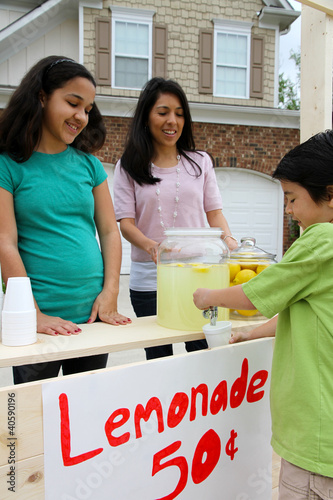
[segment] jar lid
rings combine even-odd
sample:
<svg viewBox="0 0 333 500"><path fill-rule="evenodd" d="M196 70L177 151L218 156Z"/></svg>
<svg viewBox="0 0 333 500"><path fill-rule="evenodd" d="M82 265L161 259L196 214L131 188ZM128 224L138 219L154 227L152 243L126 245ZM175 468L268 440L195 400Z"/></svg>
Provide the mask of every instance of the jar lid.
<svg viewBox="0 0 333 500"><path fill-rule="evenodd" d="M256 246L256 239L252 237L242 237L240 246L230 252L230 258L233 259L256 260L273 260L276 256L275 254L271 254Z"/></svg>
<svg viewBox="0 0 333 500"><path fill-rule="evenodd" d="M222 229L217 227L201 228L176 227L174 228L169 228L164 231L165 236L194 236L203 237L207 236L214 237L221 237L223 233Z"/></svg>

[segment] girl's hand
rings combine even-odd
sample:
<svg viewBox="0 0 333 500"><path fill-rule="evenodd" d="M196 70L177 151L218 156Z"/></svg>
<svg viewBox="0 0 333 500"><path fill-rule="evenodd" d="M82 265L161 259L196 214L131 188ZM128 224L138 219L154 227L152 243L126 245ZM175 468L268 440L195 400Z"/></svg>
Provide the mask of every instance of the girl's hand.
<svg viewBox="0 0 333 500"><path fill-rule="evenodd" d="M120 314L117 310L117 299L118 293L113 293L103 290L97 297L93 305L91 312L90 317L87 323L93 323L98 316L101 321L115 326L128 324L131 323L131 319Z"/></svg>
<svg viewBox="0 0 333 500"><path fill-rule="evenodd" d="M224 240L227 245L229 249L229 251L231 251L238 248L238 244L237 240L233 239L229 237Z"/></svg>
<svg viewBox="0 0 333 500"><path fill-rule="evenodd" d="M212 304L210 303L209 299L210 289L204 288L199 288L194 292L193 296L193 300L195 305L198 309L203 310L210 308Z"/></svg>
<svg viewBox="0 0 333 500"><path fill-rule="evenodd" d="M158 243L155 244L155 245L150 248L148 252L151 258L156 265L157 263L157 257L158 249L160 244Z"/></svg>
<svg viewBox="0 0 333 500"><path fill-rule="evenodd" d="M65 336L75 335L79 334L82 330L78 326L78 325L70 321L64 320L62 318L58 317L49 316L37 310L37 332L45 334L54 336L59 335L67 335Z"/></svg>

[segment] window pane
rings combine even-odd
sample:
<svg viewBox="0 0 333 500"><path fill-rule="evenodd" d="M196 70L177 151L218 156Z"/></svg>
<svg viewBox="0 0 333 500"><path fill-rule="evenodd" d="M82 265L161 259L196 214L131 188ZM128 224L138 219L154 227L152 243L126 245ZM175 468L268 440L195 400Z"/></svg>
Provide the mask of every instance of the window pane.
<svg viewBox="0 0 333 500"><path fill-rule="evenodd" d="M117 54L137 56L144 56L148 57L149 45L149 29L147 24L132 23L126 22L116 21L115 26L115 51Z"/></svg>
<svg viewBox="0 0 333 500"><path fill-rule="evenodd" d="M223 96L246 97L246 69L238 68L217 67L216 72L216 94Z"/></svg>
<svg viewBox="0 0 333 500"><path fill-rule="evenodd" d="M247 37L243 35L219 33L217 35L217 64L230 65L242 66L246 66L247 62Z"/></svg>
<svg viewBox="0 0 333 500"><path fill-rule="evenodd" d="M123 57L115 57L115 83L116 87L129 88L136 88L141 89L146 82L148 78L148 60L144 59L139 59Z"/></svg>

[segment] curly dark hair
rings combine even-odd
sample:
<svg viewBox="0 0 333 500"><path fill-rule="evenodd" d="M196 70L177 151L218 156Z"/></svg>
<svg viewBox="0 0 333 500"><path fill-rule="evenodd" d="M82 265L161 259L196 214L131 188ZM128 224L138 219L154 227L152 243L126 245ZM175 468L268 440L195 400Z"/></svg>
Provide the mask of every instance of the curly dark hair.
<svg viewBox="0 0 333 500"><path fill-rule="evenodd" d="M95 80L89 71L82 65L71 59L60 56L49 56L39 61L26 73L17 89L13 93L7 106L0 117L0 153L6 152L11 158L18 162L23 162L28 160L39 143L42 131L42 120L43 110L40 99L41 90L49 97L56 90L63 87L70 80L77 77L87 78L96 88ZM103 146L106 135L106 131L100 111L94 103L89 115L89 122L80 135L76 137L71 146L83 152L90 153L96 152Z"/></svg>

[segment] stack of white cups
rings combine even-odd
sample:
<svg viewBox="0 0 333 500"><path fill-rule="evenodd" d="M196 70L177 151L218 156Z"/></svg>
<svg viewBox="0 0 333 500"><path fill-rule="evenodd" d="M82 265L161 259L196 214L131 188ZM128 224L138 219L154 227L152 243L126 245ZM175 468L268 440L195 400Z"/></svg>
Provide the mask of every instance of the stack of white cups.
<svg viewBox="0 0 333 500"><path fill-rule="evenodd" d="M37 327L36 312L30 280L28 277L12 277L7 280L6 292L4 296L2 315L2 343L7 346L22 346L34 343L37 339Z"/></svg>

